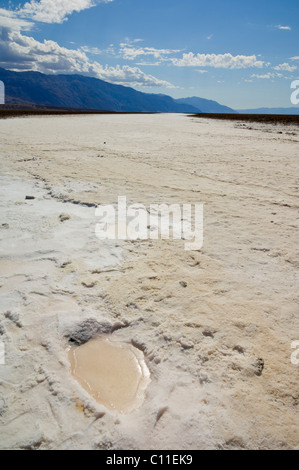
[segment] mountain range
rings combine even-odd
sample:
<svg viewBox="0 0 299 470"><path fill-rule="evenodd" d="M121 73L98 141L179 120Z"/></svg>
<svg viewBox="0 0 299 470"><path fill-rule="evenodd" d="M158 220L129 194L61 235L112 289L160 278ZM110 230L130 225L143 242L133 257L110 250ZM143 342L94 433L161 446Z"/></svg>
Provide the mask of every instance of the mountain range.
<svg viewBox="0 0 299 470"><path fill-rule="evenodd" d="M235 109L219 104L215 101L197 97L175 99L165 94L144 93L127 86L112 84L96 78L79 75L48 75L37 72L15 72L0 68L0 79L5 85L5 98L6 105L28 106L38 106L47 107L98 110L120 112L148 112L181 113L246 114L299 115L299 107L281 108Z"/></svg>
<svg viewBox="0 0 299 470"><path fill-rule="evenodd" d="M217 113L224 114L237 113L237 111L233 110L233 109L223 105L219 104L218 102L197 97L192 97L190 98L184 98L175 100L177 103L182 104L189 105L197 108L201 110L202 113L214 113L219 114Z"/></svg>
<svg viewBox="0 0 299 470"><path fill-rule="evenodd" d="M99 79L80 75L47 75L37 72L15 72L0 68L0 79L5 85L6 104L19 105L33 105L53 107L61 107L85 109L91 109L120 112L155 112L178 113L236 113L233 109L223 106L216 102L197 97L182 99L175 99L166 95L144 93L129 87L109 83Z"/></svg>

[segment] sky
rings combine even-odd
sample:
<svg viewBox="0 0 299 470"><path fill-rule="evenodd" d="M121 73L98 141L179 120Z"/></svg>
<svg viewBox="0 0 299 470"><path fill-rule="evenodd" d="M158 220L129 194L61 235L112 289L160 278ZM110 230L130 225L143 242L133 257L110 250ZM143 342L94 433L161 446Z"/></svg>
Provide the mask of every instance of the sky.
<svg viewBox="0 0 299 470"><path fill-rule="evenodd" d="M80 74L95 77L114 83L132 87L142 92L166 94L176 98L196 96L217 101L234 109L268 107L291 107L291 83L299 77L299 0L293 0L185 0L54 0L6 1L0 0L0 67L16 71L31 70L49 74Z"/></svg>

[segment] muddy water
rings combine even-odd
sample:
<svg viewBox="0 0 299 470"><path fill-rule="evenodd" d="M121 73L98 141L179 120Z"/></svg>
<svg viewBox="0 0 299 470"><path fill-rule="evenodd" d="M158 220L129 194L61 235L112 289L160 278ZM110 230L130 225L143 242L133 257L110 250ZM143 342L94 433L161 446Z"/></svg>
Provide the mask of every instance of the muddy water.
<svg viewBox="0 0 299 470"><path fill-rule="evenodd" d="M146 388L150 381L150 374L145 362L144 356L142 352L129 344L120 342L112 341L108 338L96 338L80 346L72 347L69 351L69 358L71 366L71 373L81 386L101 404L110 409L126 414L131 412L140 407L144 400Z"/></svg>

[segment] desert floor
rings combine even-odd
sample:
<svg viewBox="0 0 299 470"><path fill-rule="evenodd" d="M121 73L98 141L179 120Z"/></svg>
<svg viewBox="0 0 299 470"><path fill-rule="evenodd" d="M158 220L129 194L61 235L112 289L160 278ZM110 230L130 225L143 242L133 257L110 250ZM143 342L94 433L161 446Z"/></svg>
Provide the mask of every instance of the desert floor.
<svg viewBox="0 0 299 470"><path fill-rule="evenodd" d="M299 339L298 156L299 127L293 126L197 119L183 115L123 115L25 117L0 121L0 190L1 194L0 247L0 341L5 349L5 364L0 365L0 448L7 449L290 449L299 447L298 386L299 366L291 362L292 344ZM112 411L97 403L71 376L68 355L69 339L79 336L88 338L102 335L130 343L142 350L152 377L142 406L128 415ZM119 196L126 196L129 204L177 203L204 204L204 243L200 251L185 251L183 240L99 240L95 235L95 205L117 203Z"/></svg>

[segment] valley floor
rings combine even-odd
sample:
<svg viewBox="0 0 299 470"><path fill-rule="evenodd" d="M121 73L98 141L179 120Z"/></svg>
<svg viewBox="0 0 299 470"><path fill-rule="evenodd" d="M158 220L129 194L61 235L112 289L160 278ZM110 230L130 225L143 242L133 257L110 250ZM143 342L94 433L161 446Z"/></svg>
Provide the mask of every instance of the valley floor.
<svg viewBox="0 0 299 470"><path fill-rule="evenodd" d="M299 340L298 165L299 127L235 121L223 121L177 115L153 115L44 116L9 119L0 121L1 220L0 225L0 341L5 350L5 364L0 365L0 448L7 449L295 449L299 442L298 391L299 366L291 362L292 343ZM79 334L103 334L133 344L144 352L151 379L143 405L131 414L119 414L100 405L71 377L67 351L70 338ZM200 251L185 251L184 240L99 240L95 235L95 207L101 204L117 204L118 196L126 196L129 204L204 204L204 241Z"/></svg>

